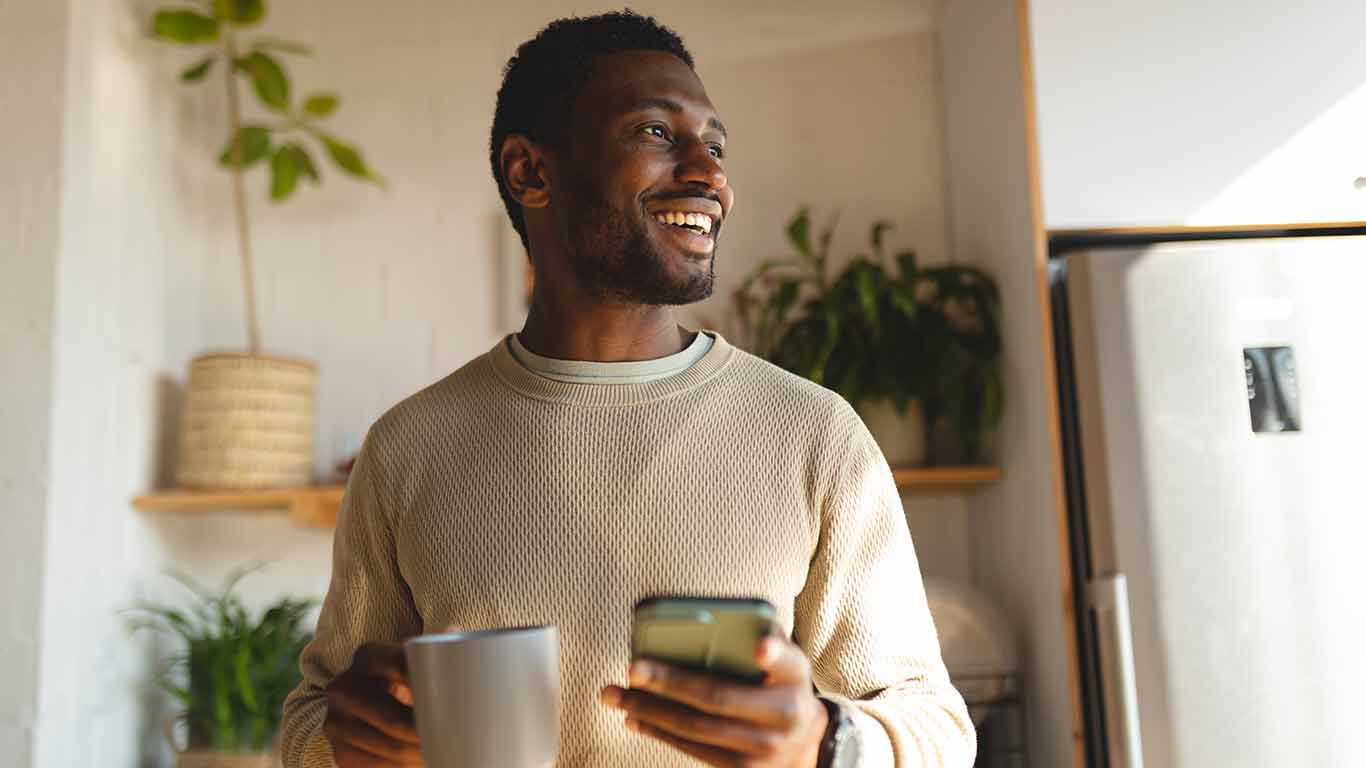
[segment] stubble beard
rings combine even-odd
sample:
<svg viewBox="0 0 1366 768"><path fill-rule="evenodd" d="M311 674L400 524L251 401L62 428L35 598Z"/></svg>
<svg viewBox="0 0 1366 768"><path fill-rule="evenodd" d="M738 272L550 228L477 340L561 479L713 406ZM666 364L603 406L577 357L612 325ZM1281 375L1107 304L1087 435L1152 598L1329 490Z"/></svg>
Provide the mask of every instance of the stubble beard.
<svg viewBox="0 0 1366 768"><path fill-rule="evenodd" d="M689 272L681 278L670 273L667 267L670 257L659 248L642 226L645 222L636 220L613 208L599 192L585 189L581 191L587 203L570 224L567 235L570 263L581 288L592 297L648 306L681 306L702 301L712 294L715 281L715 249L708 261L706 273Z"/></svg>

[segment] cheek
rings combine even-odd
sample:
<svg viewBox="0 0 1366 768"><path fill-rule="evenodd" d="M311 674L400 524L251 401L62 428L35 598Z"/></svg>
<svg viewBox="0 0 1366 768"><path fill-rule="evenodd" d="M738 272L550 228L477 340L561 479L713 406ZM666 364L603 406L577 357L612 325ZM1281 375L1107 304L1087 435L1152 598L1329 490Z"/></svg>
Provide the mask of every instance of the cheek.
<svg viewBox="0 0 1366 768"><path fill-rule="evenodd" d="M728 218L733 208L735 199L734 189L728 184L723 188L719 194L720 199L719 201L722 207L723 212L723 216Z"/></svg>
<svg viewBox="0 0 1366 768"><path fill-rule="evenodd" d="M637 201L653 189L669 187L671 183L671 166L662 153L646 151L626 152L617 162L611 172L612 186L624 196Z"/></svg>

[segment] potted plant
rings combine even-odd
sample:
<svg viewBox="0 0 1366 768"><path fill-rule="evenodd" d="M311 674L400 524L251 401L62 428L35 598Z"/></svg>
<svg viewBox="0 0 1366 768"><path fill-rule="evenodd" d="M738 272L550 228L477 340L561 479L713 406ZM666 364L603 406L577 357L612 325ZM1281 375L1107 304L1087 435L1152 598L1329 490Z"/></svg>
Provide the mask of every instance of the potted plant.
<svg viewBox="0 0 1366 768"><path fill-rule="evenodd" d="M264 22L267 10L264 0L203 0L193 5L159 9L152 18L152 32L158 39L200 50L200 57L180 75L184 83L207 82L216 69L221 72L229 124L228 138L217 162L230 172L245 308L247 353L206 355L192 361L182 423L177 478L182 486L239 489L306 485L311 480L315 367L306 361L263 355L255 296L254 275L244 171L261 164L270 168L270 201L278 203L290 198L304 179L318 186L322 177L309 145L322 150L341 172L366 182L382 183L357 148L326 129L324 120L336 112L340 100L334 92L319 92L296 100L285 66L277 54L306 55L310 50L299 43L262 36L246 41L240 35ZM270 120L244 122L239 97L239 78L245 78Z"/></svg>
<svg viewBox="0 0 1366 768"><path fill-rule="evenodd" d="M209 592L182 575L174 577L193 595L188 607L141 601L128 611L131 629L157 631L174 637L184 648L167 663L158 678L158 684L175 698L182 711L168 726L168 739L177 747L171 726L176 720L184 723L187 731L186 748L178 750L178 768L267 768L272 765L272 748L282 714L284 699L300 683L299 655L312 636L304 628L304 620L317 602L281 597L253 620L235 589L239 580L253 569L238 569L229 577L220 592Z"/></svg>
<svg viewBox="0 0 1366 768"><path fill-rule="evenodd" d="M812 241L809 211L802 209L790 221L785 234L796 256L761 262L736 291L734 301L744 340L755 353L795 373L839 392L865 417L887 407L913 421L923 412L923 422L924 446L904 444L913 438L881 441L892 462L936 465L980 462L984 434L999 424L1005 399L1000 374L999 293L993 280L980 270L958 265L919 268L913 251L897 252L889 264L882 245L890 222L876 221L869 232L871 255L860 254L832 279L827 268L833 222Z"/></svg>

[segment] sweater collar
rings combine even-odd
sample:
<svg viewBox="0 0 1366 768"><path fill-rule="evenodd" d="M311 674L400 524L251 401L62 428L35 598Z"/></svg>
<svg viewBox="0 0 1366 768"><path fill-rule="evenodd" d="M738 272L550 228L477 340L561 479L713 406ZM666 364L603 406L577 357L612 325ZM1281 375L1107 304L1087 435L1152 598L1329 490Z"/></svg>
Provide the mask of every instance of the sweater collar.
<svg viewBox="0 0 1366 768"><path fill-rule="evenodd" d="M569 403L597 406L627 405L663 399L696 388L716 375L733 359L735 350L718 332L707 331L715 339L707 353L689 367L671 376L642 383L612 384L572 383L548 379L529 370L516 359L510 350L507 337L502 338L486 355L499 379L512 389L531 398L550 402Z"/></svg>

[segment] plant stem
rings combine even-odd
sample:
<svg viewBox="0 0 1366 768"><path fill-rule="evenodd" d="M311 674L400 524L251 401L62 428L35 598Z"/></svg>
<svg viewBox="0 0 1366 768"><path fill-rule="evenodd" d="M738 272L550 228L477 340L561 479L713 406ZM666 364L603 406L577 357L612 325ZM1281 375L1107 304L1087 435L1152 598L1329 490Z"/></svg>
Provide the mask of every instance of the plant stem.
<svg viewBox="0 0 1366 768"><path fill-rule="evenodd" d="M257 318L253 265L245 188L242 165L241 121L235 62L236 50L234 34L230 24L224 23L222 27L222 38L225 57L225 74L227 82L228 108L232 139L231 151L234 204L246 310L248 347L251 354L257 354L260 350L259 328Z"/></svg>

